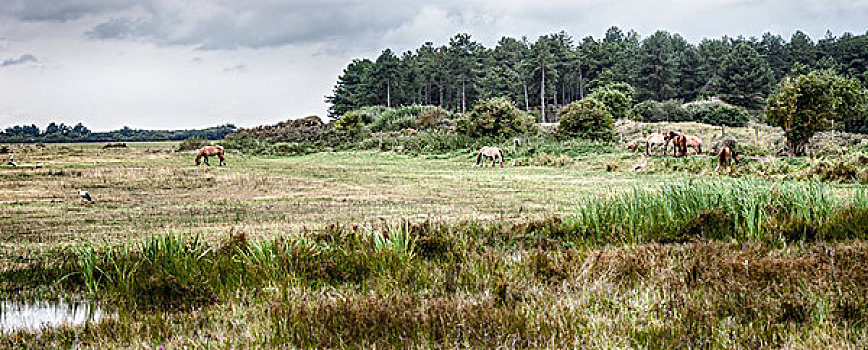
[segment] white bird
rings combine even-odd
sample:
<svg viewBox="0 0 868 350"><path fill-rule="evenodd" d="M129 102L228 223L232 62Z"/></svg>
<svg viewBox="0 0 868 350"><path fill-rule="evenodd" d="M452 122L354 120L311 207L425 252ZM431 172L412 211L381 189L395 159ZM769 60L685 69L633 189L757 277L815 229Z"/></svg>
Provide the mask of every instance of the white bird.
<svg viewBox="0 0 868 350"><path fill-rule="evenodd" d="M44 163L41 162L37 164L36 167L37 168L42 168L44 167Z"/></svg>
<svg viewBox="0 0 868 350"><path fill-rule="evenodd" d="M92 198L87 191L84 191L79 188L78 191L79 194L82 199L86 200L91 203L93 203L94 202Z"/></svg>
<svg viewBox="0 0 868 350"><path fill-rule="evenodd" d="M16 167L19 165L16 162L12 161L11 160L8 164L14 167Z"/></svg>
<svg viewBox="0 0 868 350"><path fill-rule="evenodd" d="M640 171L646 167L647 165L647 158L645 158L642 163L638 164L634 169L634 171Z"/></svg>

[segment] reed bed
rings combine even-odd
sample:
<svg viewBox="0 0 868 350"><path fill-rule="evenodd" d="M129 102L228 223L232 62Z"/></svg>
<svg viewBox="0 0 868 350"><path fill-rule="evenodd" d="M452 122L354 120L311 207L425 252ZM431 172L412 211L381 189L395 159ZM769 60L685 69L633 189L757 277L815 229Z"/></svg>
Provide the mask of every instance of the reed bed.
<svg viewBox="0 0 868 350"><path fill-rule="evenodd" d="M832 188L827 184L816 182L773 182L744 179L727 181L693 181L663 185L660 189L636 187L630 192L602 200L592 199L581 205L577 217L566 220L569 225L584 236L602 242L615 244L640 243L658 240L673 240L697 238L732 239L743 241L780 241L793 240L795 227L788 227L795 223L802 223L803 235L814 233L826 237L836 233L825 228L828 222L844 214L839 212L863 211L868 205L865 186L854 186L852 198L843 198L832 193ZM816 239L812 236L801 238Z"/></svg>

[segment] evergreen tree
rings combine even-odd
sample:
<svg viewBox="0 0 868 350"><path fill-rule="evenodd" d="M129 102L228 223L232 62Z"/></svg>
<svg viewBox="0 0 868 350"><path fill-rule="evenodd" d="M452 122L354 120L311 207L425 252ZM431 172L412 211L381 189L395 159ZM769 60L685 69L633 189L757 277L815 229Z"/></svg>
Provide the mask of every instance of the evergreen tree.
<svg viewBox="0 0 868 350"><path fill-rule="evenodd" d="M720 65L724 57L729 53L730 49L729 39L726 36L721 39L713 39L715 40L704 39L698 46L698 51L700 58L700 62L701 66L700 71L702 84L701 93L707 95L714 95L718 93L719 80L720 74Z"/></svg>
<svg viewBox="0 0 868 350"><path fill-rule="evenodd" d="M539 98L540 104L540 112L542 122L548 122L546 104L547 96L549 96L553 90L551 86L556 78L557 74L554 56L552 53L552 44L549 37L544 35L539 38L530 48L530 53L523 63L523 67L529 72L532 80L537 88L538 94L535 96Z"/></svg>
<svg viewBox="0 0 868 350"><path fill-rule="evenodd" d="M355 59L344 70L342 75L338 77L338 80L333 91L333 95L326 98L326 102L331 104L329 111L329 116L335 118L349 111L363 106L375 104L375 95L368 89L368 83L374 66L373 62L367 59Z"/></svg>
<svg viewBox="0 0 868 350"><path fill-rule="evenodd" d="M675 53L676 70L675 79L677 83L674 88L674 98L686 101L695 100L703 84L701 73L700 59L697 49L678 34L672 36L673 49Z"/></svg>
<svg viewBox="0 0 868 350"><path fill-rule="evenodd" d="M522 106L529 109L529 102L525 96L526 80L521 71L521 62L527 54L528 49L524 43L514 38L504 37L500 39L497 45L487 56L488 60L484 65L486 68L480 82L482 93L481 97L485 98L500 97L507 97L516 102L521 101Z"/></svg>
<svg viewBox="0 0 868 350"><path fill-rule="evenodd" d="M773 75L767 63L750 45L743 43L735 46L729 54L725 56L720 65L720 93L722 98L728 102L740 106L754 108L761 106L770 90L774 81Z"/></svg>
<svg viewBox="0 0 868 350"><path fill-rule="evenodd" d="M370 83L377 92L376 96L377 104L392 107L392 90L401 83L399 77L399 67L400 61L390 49L384 49L375 62L373 70L371 74L371 79Z"/></svg>
<svg viewBox="0 0 868 350"><path fill-rule="evenodd" d="M815 67L817 57L814 44L808 35L801 31L796 31L787 45L787 51L790 58L791 62L803 64L811 68Z"/></svg>
<svg viewBox="0 0 868 350"><path fill-rule="evenodd" d="M658 31L644 40L643 40L640 48L638 62L638 76L634 86L636 87L641 99L650 99L662 101L673 97L675 80L677 75L677 64L672 43L671 35L665 31Z"/></svg>
<svg viewBox="0 0 868 350"><path fill-rule="evenodd" d="M783 38L778 35L774 35L768 32L763 35L758 52L765 59L773 73L775 80L781 80L787 73L791 64L788 58L787 53L786 44Z"/></svg>
<svg viewBox="0 0 868 350"><path fill-rule="evenodd" d="M482 50L482 45L471 40L471 36L465 33L461 33L453 37L450 41L448 52L449 54L449 69L456 85L454 87L460 99L461 112L464 113L467 109L469 96L475 88L476 76L478 71L477 60ZM468 91L468 85L470 85L470 91Z"/></svg>

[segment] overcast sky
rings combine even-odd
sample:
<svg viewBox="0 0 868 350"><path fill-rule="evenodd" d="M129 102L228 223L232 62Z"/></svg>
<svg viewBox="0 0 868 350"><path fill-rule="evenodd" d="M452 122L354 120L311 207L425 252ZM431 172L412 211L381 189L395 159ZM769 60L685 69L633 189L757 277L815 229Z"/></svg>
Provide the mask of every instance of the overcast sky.
<svg viewBox="0 0 868 350"><path fill-rule="evenodd" d="M412 0L385 1L309 0L290 1L184 0L0 0L0 129L11 125L36 123L42 129L50 120L70 124L80 122L97 131L123 127L169 129L206 127L226 123L247 127L315 114L324 116L328 107L324 101L339 74L352 58L374 57L387 47L399 52L416 48L428 40L441 45L456 33L466 32L490 48L502 36L535 38L565 29L576 41L590 34L598 38L612 25L636 30L644 37L659 29L680 33L694 44L705 37L736 36L759 36L768 31L788 37L799 28L817 41L830 29L836 36L848 31L860 35L868 30L868 0L818 1L796 0L707 0L628 1L596 0L579 1L449 0L434 3Z"/></svg>

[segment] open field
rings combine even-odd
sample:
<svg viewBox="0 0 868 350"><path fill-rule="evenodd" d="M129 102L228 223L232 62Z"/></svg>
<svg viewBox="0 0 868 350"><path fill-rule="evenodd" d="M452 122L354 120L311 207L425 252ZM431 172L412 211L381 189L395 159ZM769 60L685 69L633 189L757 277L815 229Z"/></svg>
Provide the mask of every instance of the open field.
<svg viewBox="0 0 868 350"><path fill-rule="evenodd" d="M220 237L230 232L244 232L254 238L297 233L303 228L317 228L336 223L362 223L381 220L488 221L509 221L574 214L583 198L611 195L638 185L654 185L669 179L672 174L639 177L629 172L611 173L599 170L604 164L588 164L588 168L508 167L503 169L471 168L471 154L464 159L433 160L396 154L372 152L323 153L297 157L251 157L228 154L229 167L194 167L192 154L159 152L176 144L154 144L126 149L103 150L93 145L72 145L58 156L35 150L27 153L29 163L44 162L48 165L42 169L5 167L0 172L1 237L4 243L14 243L16 249L93 241L121 242L159 233L170 232ZM96 199L96 205L83 205L76 192L77 187L88 190Z"/></svg>
<svg viewBox="0 0 868 350"><path fill-rule="evenodd" d="M46 163L45 169L0 167L0 290L5 298L89 298L118 304L118 317L92 325L1 335L0 348L154 348L349 347L657 348L864 348L868 343L868 245L868 191L861 185L737 179L711 174L712 157L652 158L654 171L638 174L631 169L642 157L624 151L572 155L567 166L508 166L502 169L471 167L473 154L431 157L364 151L273 157L227 154L228 166L194 167L192 153L169 152L175 143L156 143L103 151L100 145L16 146L16 160L26 164ZM83 204L74 189L90 190L97 203ZM671 171L680 166L703 171Z"/></svg>

